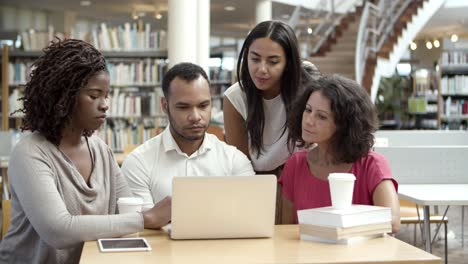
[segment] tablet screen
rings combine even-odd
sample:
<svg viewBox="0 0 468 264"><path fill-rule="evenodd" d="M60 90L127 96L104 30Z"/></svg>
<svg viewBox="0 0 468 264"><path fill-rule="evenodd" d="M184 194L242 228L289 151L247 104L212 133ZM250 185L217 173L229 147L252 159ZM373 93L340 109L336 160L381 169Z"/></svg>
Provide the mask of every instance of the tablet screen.
<svg viewBox="0 0 468 264"><path fill-rule="evenodd" d="M99 239L98 241L100 249L104 252L107 251L146 251L151 250L151 248L148 244L146 240L143 238L116 238L112 239Z"/></svg>

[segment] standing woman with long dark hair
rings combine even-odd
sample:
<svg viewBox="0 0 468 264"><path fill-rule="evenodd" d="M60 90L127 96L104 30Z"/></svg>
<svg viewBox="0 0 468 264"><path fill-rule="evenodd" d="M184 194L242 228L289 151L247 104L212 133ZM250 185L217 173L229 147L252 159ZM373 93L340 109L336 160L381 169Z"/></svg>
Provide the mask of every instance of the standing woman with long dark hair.
<svg viewBox="0 0 468 264"><path fill-rule="evenodd" d="M286 118L291 108L293 101L300 90L302 69L298 48L297 39L292 28L280 21L264 21L253 28L245 40L239 55L237 67L237 74L239 81L233 85L225 92L224 101L224 118L226 139L227 143L233 145L250 157L254 170L258 173L273 173L278 175L281 167L290 155L287 146L288 131L286 123Z"/></svg>

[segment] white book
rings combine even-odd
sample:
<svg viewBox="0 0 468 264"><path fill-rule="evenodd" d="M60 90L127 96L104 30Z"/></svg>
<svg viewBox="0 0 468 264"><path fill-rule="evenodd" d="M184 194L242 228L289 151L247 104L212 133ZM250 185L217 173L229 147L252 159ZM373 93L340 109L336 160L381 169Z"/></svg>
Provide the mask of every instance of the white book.
<svg viewBox="0 0 468 264"><path fill-rule="evenodd" d="M9 75L8 83L14 84L16 83L15 80L15 67L13 63L9 63L8 65L8 69Z"/></svg>
<svg viewBox="0 0 468 264"><path fill-rule="evenodd" d="M118 88L114 88L114 89L111 102L112 106L111 107L111 111L109 112L111 116L116 116L118 115L119 107L118 108L119 95L120 89Z"/></svg>
<svg viewBox="0 0 468 264"><path fill-rule="evenodd" d="M53 25L49 25L48 28L48 39L47 43L49 43L49 42L54 40L54 29Z"/></svg>
<svg viewBox="0 0 468 264"><path fill-rule="evenodd" d="M25 31L21 33L22 43L23 41L23 46L24 50L29 51L27 50L31 50L30 42L30 38L29 34Z"/></svg>
<svg viewBox="0 0 468 264"><path fill-rule="evenodd" d="M125 112L125 94L121 93L118 97L118 105L117 103L118 111L117 116L120 117L124 116Z"/></svg>
<svg viewBox="0 0 468 264"><path fill-rule="evenodd" d="M31 50L39 50L37 43L37 42L35 31L34 29L30 29L29 32L30 46Z"/></svg>
<svg viewBox="0 0 468 264"><path fill-rule="evenodd" d="M138 38L137 34L138 32L137 28L137 24L135 23L132 24L131 37L131 49L134 50L138 49Z"/></svg>
<svg viewBox="0 0 468 264"><path fill-rule="evenodd" d="M136 96L135 99L135 115L137 116L141 116L142 112L141 114L141 98L140 96Z"/></svg>
<svg viewBox="0 0 468 264"><path fill-rule="evenodd" d="M380 234L365 236L358 236L350 238L341 239L337 240L324 238L316 236L308 235L304 234L300 234L300 239L303 240L317 242L323 243L338 244L346 244L346 245L358 243L371 239L373 239L385 236L385 234Z"/></svg>
<svg viewBox="0 0 468 264"><path fill-rule="evenodd" d="M389 233L392 231L391 222L382 223L356 226L344 228L340 227L331 227L317 226L304 224L300 224L299 227L300 234L302 234L337 240L340 239L350 238L358 236L366 236L380 234L385 233Z"/></svg>
<svg viewBox="0 0 468 264"><path fill-rule="evenodd" d="M117 33L119 46L120 50L126 50L124 32L122 26L119 25L117 29Z"/></svg>
<svg viewBox="0 0 468 264"><path fill-rule="evenodd" d="M111 29L112 43L113 46L111 47L115 50L120 50L121 46L120 48L118 37L118 33L116 28L113 28Z"/></svg>
<svg viewBox="0 0 468 264"><path fill-rule="evenodd" d="M167 49L167 36L166 31L160 31L159 34L159 45L158 49L165 50Z"/></svg>
<svg viewBox="0 0 468 264"><path fill-rule="evenodd" d="M144 44L144 49L147 50L150 48L150 41L151 27L149 23L146 23L145 26L145 30L144 39L145 37Z"/></svg>
<svg viewBox="0 0 468 264"><path fill-rule="evenodd" d="M125 103L124 110L124 116L130 116L134 115L134 112L132 106L132 97L130 96L126 96L125 98L124 105Z"/></svg>
<svg viewBox="0 0 468 264"><path fill-rule="evenodd" d="M307 224L320 226L337 227L347 227L380 223L392 221L391 209L386 207L373 206L369 205L353 205L347 209L336 209L332 207L325 207L301 210L298 211L298 219L300 224Z"/></svg>
<svg viewBox="0 0 468 264"><path fill-rule="evenodd" d="M92 35L92 43L95 48L99 50L100 48L100 44L99 46L100 40L99 42L98 34L96 29L92 29L91 33Z"/></svg>
<svg viewBox="0 0 468 264"><path fill-rule="evenodd" d="M105 23L101 23L100 28L101 26L101 36L102 40L101 47L102 50L111 50L111 42L109 38L109 33L107 29L107 27Z"/></svg>
<svg viewBox="0 0 468 264"><path fill-rule="evenodd" d="M145 50L145 39L146 41L145 32L143 31L137 33L138 39L138 49L141 50Z"/></svg>
<svg viewBox="0 0 468 264"><path fill-rule="evenodd" d="M131 42L131 27L130 23L125 23L124 26L124 42L125 40L124 50L128 51L131 50L132 47Z"/></svg>

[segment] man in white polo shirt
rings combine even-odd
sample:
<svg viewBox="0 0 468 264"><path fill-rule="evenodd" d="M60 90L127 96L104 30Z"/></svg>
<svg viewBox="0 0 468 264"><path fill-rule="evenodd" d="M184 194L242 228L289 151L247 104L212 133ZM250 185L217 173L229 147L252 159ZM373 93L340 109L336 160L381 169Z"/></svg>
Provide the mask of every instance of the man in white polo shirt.
<svg viewBox="0 0 468 264"><path fill-rule="evenodd" d="M164 97L161 102L164 112L168 115L169 126L159 135L149 140L131 152L122 165L122 172L127 178L134 195L143 198L145 203L158 204L161 212L160 216L166 223L170 221L170 212L171 204L170 197L172 189L172 179L176 176L213 176L236 175L255 175L250 161L245 155L234 147L226 144L213 135L206 132L211 118L211 98L208 77L202 68L192 63L181 63L172 67L164 76L162 86Z"/></svg>

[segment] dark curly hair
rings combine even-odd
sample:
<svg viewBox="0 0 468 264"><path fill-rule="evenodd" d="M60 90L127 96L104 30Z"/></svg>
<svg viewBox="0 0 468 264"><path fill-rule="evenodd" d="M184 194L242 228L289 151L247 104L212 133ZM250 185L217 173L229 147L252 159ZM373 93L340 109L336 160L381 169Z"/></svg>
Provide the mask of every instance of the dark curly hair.
<svg viewBox="0 0 468 264"><path fill-rule="evenodd" d="M307 147L309 144L302 139L302 117L308 100L313 92L320 91L322 95L330 100L331 106L331 110L333 114L336 127L336 131L330 141L330 152L337 163L352 163L367 155L374 142L373 132L378 128L378 121L375 107L365 89L354 81L338 75L320 77L318 80L308 82L302 95L297 100L294 105L288 120L288 127L289 131L288 140L288 145L290 152L295 146L302 147Z"/></svg>
<svg viewBox="0 0 468 264"><path fill-rule="evenodd" d="M85 86L91 77L98 73L103 71L108 72L106 66L106 62L102 54L91 45L83 41L74 39L70 39L62 41L57 39L42 51L45 53L37 59L33 64L33 68L30 81L25 85L24 97L20 98L24 104L24 108L17 111L24 113L22 130L38 131L48 140L54 144L59 145L64 127L70 123L72 113L75 109L77 101L77 97L81 88ZM89 136L94 132L89 130L84 131L84 136Z"/></svg>
<svg viewBox="0 0 468 264"><path fill-rule="evenodd" d="M286 65L281 80L280 88L281 90L281 97L286 109L286 115L290 111L293 101L299 92L301 81L301 75L303 71L300 58L297 39L293 29L285 23L280 21L265 21L260 23L251 30L244 42L239 55L237 67L237 75L239 78L239 85L246 95L247 103L247 113L246 128L249 134L252 148L259 156L263 149L263 133L265 122L264 111L262 105L262 100L261 91L257 89L249 73L248 64L248 56L250 47L255 40L259 38L268 38L277 43L283 48L286 59ZM284 129L283 134L286 130L286 124L284 124Z"/></svg>

